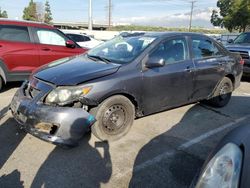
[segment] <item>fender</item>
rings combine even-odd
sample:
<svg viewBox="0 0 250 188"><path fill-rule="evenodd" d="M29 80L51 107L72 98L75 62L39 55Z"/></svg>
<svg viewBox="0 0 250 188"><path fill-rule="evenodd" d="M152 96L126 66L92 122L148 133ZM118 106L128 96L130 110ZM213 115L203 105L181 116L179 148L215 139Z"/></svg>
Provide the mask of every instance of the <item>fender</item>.
<svg viewBox="0 0 250 188"><path fill-rule="evenodd" d="M233 86L233 91L235 88L235 84L233 80L235 80L235 76L232 74L227 74L226 76L225 74L223 78L222 76L222 79L217 83L215 87L211 93L207 98L207 100L212 99L210 98L216 97L215 94L215 92L217 88L222 81L225 77L229 78L232 82Z"/></svg>
<svg viewBox="0 0 250 188"><path fill-rule="evenodd" d="M100 98L97 102L99 104L105 100L106 99L115 95L122 95L126 97L134 104L137 115L137 117L141 117L144 116L143 113L143 106L142 108L141 103L139 99L139 98L130 93L125 90L121 89L117 89L110 93L105 94L104 96Z"/></svg>

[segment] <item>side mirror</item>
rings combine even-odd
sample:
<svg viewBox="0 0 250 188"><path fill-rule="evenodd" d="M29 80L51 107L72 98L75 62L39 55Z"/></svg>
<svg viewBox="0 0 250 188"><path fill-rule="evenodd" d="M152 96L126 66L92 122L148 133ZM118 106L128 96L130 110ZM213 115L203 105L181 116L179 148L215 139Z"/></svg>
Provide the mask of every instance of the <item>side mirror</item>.
<svg viewBox="0 0 250 188"><path fill-rule="evenodd" d="M233 39L229 39L227 42L230 44L234 43L234 40Z"/></svg>
<svg viewBox="0 0 250 188"><path fill-rule="evenodd" d="M147 63L146 61L145 65L147 68L162 67L165 65L165 60L163 58L155 57L149 57Z"/></svg>
<svg viewBox="0 0 250 188"><path fill-rule="evenodd" d="M66 47L71 48L75 48L76 46L75 42L74 42L71 40L67 40L66 43Z"/></svg>

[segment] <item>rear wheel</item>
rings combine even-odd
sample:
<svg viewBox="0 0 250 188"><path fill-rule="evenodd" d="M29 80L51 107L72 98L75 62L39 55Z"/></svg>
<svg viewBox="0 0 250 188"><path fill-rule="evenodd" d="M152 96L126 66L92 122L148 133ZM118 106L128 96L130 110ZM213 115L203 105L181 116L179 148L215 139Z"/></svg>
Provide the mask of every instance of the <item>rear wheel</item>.
<svg viewBox="0 0 250 188"><path fill-rule="evenodd" d="M230 101L233 89L233 85L232 82L229 78L225 77L221 82L216 89L215 93L214 94L215 97L207 101L207 103L215 107L223 107L228 104L229 100Z"/></svg>
<svg viewBox="0 0 250 188"><path fill-rule="evenodd" d="M91 130L94 135L101 140L106 140L110 141L119 139L120 138L126 134L130 129L133 123L135 115L135 108L134 106L129 99L121 95L117 95L109 98L104 101L97 107L90 110L91 114L95 115L97 121L93 126L92 124Z"/></svg>

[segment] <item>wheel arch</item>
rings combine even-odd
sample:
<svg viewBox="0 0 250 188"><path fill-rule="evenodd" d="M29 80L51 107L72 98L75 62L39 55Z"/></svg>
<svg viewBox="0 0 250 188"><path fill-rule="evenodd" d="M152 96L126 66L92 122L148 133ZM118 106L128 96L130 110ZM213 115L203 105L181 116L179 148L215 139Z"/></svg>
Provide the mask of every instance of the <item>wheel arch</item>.
<svg viewBox="0 0 250 188"><path fill-rule="evenodd" d="M98 102L99 104L103 102L105 100L109 98L114 96L119 95L123 96L129 99L133 105L134 105L136 113L138 110L139 112L141 108L140 107L139 101L138 98L137 98L131 94L127 92L123 91L115 91L117 92L113 92L106 95L101 98Z"/></svg>
<svg viewBox="0 0 250 188"><path fill-rule="evenodd" d="M215 97L215 93L217 88L224 78L228 78L232 81L233 87L233 91L235 87L234 83L235 85L235 78L232 74L228 74L226 75L217 83L215 87L211 93L207 98L206 100L210 99L214 97Z"/></svg>
<svg viewBox="0 0 250 188"><path fill-rule="evenodd" d="M234 90L235 86L235 78L233 74L228 74L224 76L228 78L232 81L233 87Z"/></svg>

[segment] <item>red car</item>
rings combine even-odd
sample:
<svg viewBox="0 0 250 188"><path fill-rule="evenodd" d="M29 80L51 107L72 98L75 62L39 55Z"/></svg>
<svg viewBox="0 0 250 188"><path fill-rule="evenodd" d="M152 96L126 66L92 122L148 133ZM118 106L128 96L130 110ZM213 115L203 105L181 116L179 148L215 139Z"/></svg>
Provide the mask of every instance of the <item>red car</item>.
<svg viewBox="0 0 250 188"><path fill-rule="evenodd" d="M21 81L26 79L31 73L35 69L41 66L50 62L64 57L72 56L83 53L88 50L83 48L71 40L63 33L57 29L52 26L41 23L24 21L16 21L4 19L0 19L0 91L4 84L8 82L15 81Z"/></svg>

